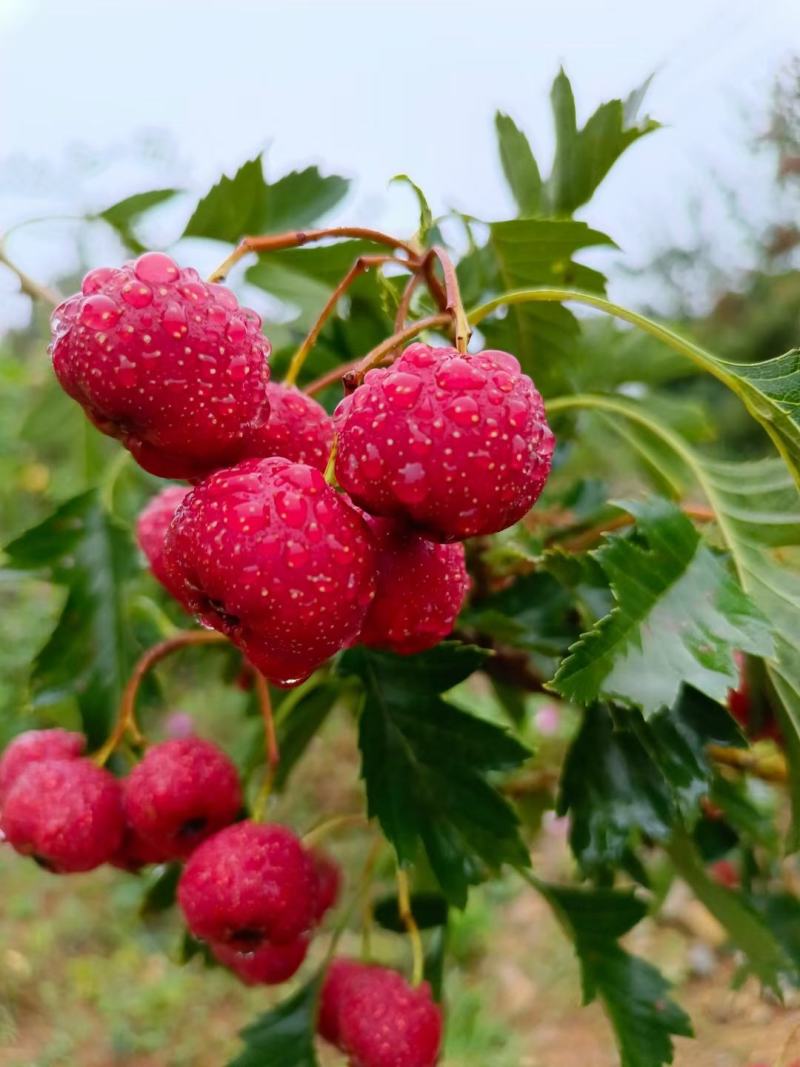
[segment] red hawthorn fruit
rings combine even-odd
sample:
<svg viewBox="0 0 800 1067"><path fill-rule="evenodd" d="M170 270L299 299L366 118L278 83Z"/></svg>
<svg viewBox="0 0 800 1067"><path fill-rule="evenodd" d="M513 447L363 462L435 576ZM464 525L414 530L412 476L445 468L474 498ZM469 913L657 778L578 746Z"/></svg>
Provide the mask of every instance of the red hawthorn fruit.
<svg viewBox="0 0 800 1067"><path fill-rule="evenodd" d="M755 692L748 676L748 658L739 650L735 654L736 663L739 669L739 684L736 689L728 690L728 708L747 736L754 741L771 740L781 745L784 740L773 711L762 694Z"/></svg>
<svg viewBox="0 0 800 1067"><path fill-rule="evenodd" d="M248 985L275 985L285 982L297 972L306 957L309 945L308 936L303 936L285 945L264 943L251 952L241 952L225 944L210 943L210 948L217 961L237 975L242 982Z"/></svg>
<svg viewBox="0 0 800 1067"><path fill-rule="evenodd" d="M359 640L363 645L389 650L402 655L417 653L433 647L450 634L468 588L468 578L463 544L438 544L426 539L413 529L395 520L364 516L377 548L376 569L376 595L369 608Z"/></svg>
<svg viewBox="0 0 800 1067"><path fill-rule="evenodd" d="M281 826L247 821L229 826L200 845L188 860L179 883L178 899L190 930L199 938L231 947L240 952L253 952L266 942L285 945L295 941L313 926L315 889L313 872L301 843L291 831Z"/></svg>
<svg viewBox="0 0 800 1067"><path fill-rule="evenodd" d="M315 899L314 918L317 923L321 922L326 913L337 903L340 893L342 876L339 866L330 856L323 852L315 849L308 853L313 869L315 881Z"/></svg>
<svg viewBox="0 0 800 1067"><path fill-rule="evenodd" d="M322 662L357 638L374 591L374 548L362 516L311 467L274 457L248 460L231 469L215 473L192 490L178 510L167 534L165 552L170 579L179 590L181 599L207 625L226 634L267 678L277 685L292 686L307 678Z"/></svg>
<svg viewBox="0 0 800 1067"><path fill-rule="evenodd" d="M0 758L0 809L7 794L20 774L31 764L46 759L70 759L80 757L85 749L86 740L83 734L58 728L39 730L30 730L16 736L8 745Z"/></svg>
<svg viewBox="0 0 800 1067"><path fill-rule="evenodd" d="M489 350L463 357L455 350L416 343L408 347L392 367L370 370L361 385L340 403L334 415L337 434L336 477L356 504L372 514L407 519L436 541L449 542L500 531L522 518L540 495L549 473L555 441L548 425L541 397L512 354Z"/></svg>
<svg viewBox="0 0 800 1067"><path fill-rule="evenodd" d="M141 762L130 772L124 787L124 805L127 822L134 832L156 854L165 859L185 859L204 840L234 821L242 808L242 792L236 767L226 754L214 744L197 737L164 741L150 747Z"/></svg>
<svg viewBox="0 0 800 1067"><path fill-rule="evenodd" d="M333 440L333 421L322 406L315 400L293 386L286 386L280 383L270 382L266 388L270 411L269 419L250 431L247 449L247 457L263 457L278 456L314 467L324 473L326 468Z"/></svg>
<svg viewBox="0 0 800 1067"><path fill-rule="evenodd" d="M164 559L164 542L168 528L179 506L189 491L188 487L168 486L151 499L138 516L136 524L137 541L153 575L174 597L176 594L170 583Z"/></svg>
<svg viewBox="0 0 800 1067"><path fill-rule="evenodd" d="M333 961L323 986L318 1026L320 1034L349 1056L350 1067L434 1067L438 1059L442 1034L442 1012L433 1000L427 982L413 989L399 973L379 966L358 964L347 960Z"/></svg>
<svg viewBox="0 0 800 1067"><path fill-rule="evenodd" d="M17 852L31 856L41 865L55 873L69 873L89 871L113 859L123 840L124 824L120 785L111 774L88 759L79 757L70 759L47 759L32 763L19 775L7 795L0 820L0 828L8 841Z"/></svg>
<svg viewBox="0 0 800 1067"><path fill-rule="evenodd" d="M112 866L130 873L136 873L146 866L165 862L168 858L143 839L126 823L123 834L122 842L110 862Z"/></svg>
<svg viewBox="0 0 800 1067"><path fill-rule="evenodd" d="M270 344L261 331L261 318L253 311L240 307L234 294L224 286L206 283L193 268L182 269L167 255L151 251L119 268L97 268L85 276L80 293L63 302L53 313L51 351L55 373L64 390L83 407L90 420L104 433L119 439L143 468L161 477L196 479L242 458L248 434L269 416L266 396Z"/></svg>
<svg viewBox="0 0 800 1067"><path fill-rule="evenodd" d="M740 885L740 879L739 874L735 866L729 860L721 859L712 864L710 868L710 872L713 879L719 884L731 889L736 888Z"/></svg>

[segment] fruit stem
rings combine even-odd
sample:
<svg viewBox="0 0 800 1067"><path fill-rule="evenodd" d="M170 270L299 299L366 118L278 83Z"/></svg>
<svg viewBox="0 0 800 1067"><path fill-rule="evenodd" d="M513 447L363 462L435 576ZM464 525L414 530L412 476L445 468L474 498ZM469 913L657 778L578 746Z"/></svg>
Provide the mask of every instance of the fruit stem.
<svg viewBox="0 0 800 1067"><path fill-rule="evenodd" d="M280 758L280 753L276 732L271 699L267 680L261 672L253 668L254 684L260 711L264 726L266 759L266 771L253 808L253 820L263 821L270 799Z"/></svg>
<svg viewBox="0 0 800 1067"><path fill-rule="evenodd" d="M21 291L35 301L39 301L54 308L61 302L62 298L58 292L38 283L11 260L6 253L4 241L0 238L0 262L16 276Z"/></svg>
<svg viewBox="0 0 800 1067"><path fill-rule="evenodd" d="M421 984L424 974L424 956L422 942L419 928L414 917L411 905L409 883L407 873L404 869L398 866L396 874L398 905L399 915L404 924L411 943L413 963L412 976L412 985L416 987Z"/></svg>
<svg viewBox="0 0 800 1067"><path fill-rule="evenodd" d="M363 814L358 813L336 815L324 820L312 828L302 837L302 841L305 846L310 848L317 845L328 836L342 827L356 825L364 826L368 825L368 821Z"/></svg>
<svg viewBox="0 0 800 1067"><path fill-rule="evenodd" d="M144 652L136 664L123 692L114 729L102 747L93 755L96 765L103 766L128 732L135 744L142 744L145 739L136 722L135 713L136 698L141 684L147 672L159 662L179 649L192 645L214 643L228 641L225 636L214 631L193 630L179 632L174 636L153 646Z"/></svg>
<svg viewBox="0 0 800 1067"><path fill-rule="evenodd" d="M291 231L281 234L244 237L232 252L209 276L209 282L218 282L223 280L235 264L247 254L277 251L301 246L327 238L353 238L366 240L397 250L402 250L412 259L419 258L419 249L413 244L377 230L355 226L340 226L300 231Z"/></svg>
<svg viewBox="0 0 800 1067"><path fill-rule="evenodd" d="M716 745L708 745L706 751L717 764L735 769L766 781L777 783L786 783L789 779L787 764L784 756L779 753L760 755L750 750L739 749Z"/></svg>
<svg viewBox="0 0 800 1067"><path fill-rule="evenodd" d="M465 354L472 332L463 303L455 267L449 254L442 246L436 245L431 248L431 253L439 262L443 270L445 283L446 304L445 309L452 317L455 341L455 345L459 353Z"/></svg>
<svg viewBox="0 0 800 1067"><path fill-rule="evenodd" d="M396 314L394 327L396 332L404 327L408 316L412 299L420 281L424 279L428 288L440 311L447 311L447 296L434 272L435 253L430 249L420 261L417 271L410 278L401 298Z"/></svg>
<svg viewBox="0 0 800 1067"><path fill-rule="evenodd" d="M307 385L303 391L310 396L314 396L329 386L337 383L347 374L357 368L363 357L359 357L355 359L342 364L327 372Z"/></svg>
<svg viewBox="0 0 800 1067"><path fill-rule="evenodd" d="M418 269L417 261L405 260L395 256L385 254L358 257L334 289L305 338L293 356L284 379L284 384L290 386L295 384L306 358L316 342L324 325L334 310L340 298L354 281L362 274L374 267L378 267L388 263L395 263L413 271L412 279Z"/></svg>
<svg viewBox="0 0 800 1067"><path fill-rule="evenodd" d="M444 312L425 317L394 333L370 351L354 368L343 375L343 380L346 392L352 392L362 380L368 371L379 364L396 349L425 330L445 325L453 318L448 312Z"/></svg>

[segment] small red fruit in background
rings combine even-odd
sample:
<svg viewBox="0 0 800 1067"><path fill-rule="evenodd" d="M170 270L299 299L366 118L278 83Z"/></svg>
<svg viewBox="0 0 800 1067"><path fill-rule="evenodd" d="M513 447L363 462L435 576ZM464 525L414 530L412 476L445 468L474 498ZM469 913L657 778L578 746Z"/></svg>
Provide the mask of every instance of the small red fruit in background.
<svg viewBox="0 0 800 1067"><path fill-rule="evenodd" d="M247 447L247 457L262 457L279 456L293 461L307 464L323 472L326 468L333 440L333 420L319 403L293 386L270 382L267 387L267 395L270 411L269 418L250 432Z"/></svg>
<svg viewBox="0 0 800 1067"><path fill-rule="evenodd" d="M739 873L734 865L728 860L723 859L717 861L711 865L709 869L712 877L719 884L731 889L736 888L740 885L740 878Z"/></svg>
<svg viewBox="0 0 800 1067"><path fill-rule="evenodd" d="M395 520L365 516L377 550L376 571L376 595L369 608L359 640L365 645L407 655L430 649L450 634L468 588L468 581L463 544L438 544L426 539L413 529Z"/></svg>
<svg viewBox="0 0 800 1067"><path fill-rule="evenodd" d="M281 458L247 460L233 468L217 472L192 490L178 511L168 532L165 549L170 580L180 592L180 597L205 624L225 633L272 682L289 687L305 679L324 661L357 638L374 591L374 549L364 520L342 495L335 492L316 469Z"/></svg>
<svg viewBox="0 0 800 1067"><path fill-rule="evenodd" d="M546 419L542 398L513 355L491 349L464 357L455 350L414 343L388 368L370 370L361 385L341 402L334 415L338 438L335 472L339 483L359 506L372 514L402 518L420 527L434 540L449 542L500 531L522 518L540 496L550 470L555 440Z"/></svg>
<svg viewBox="0 0 800 1067"><path fill-rule="evenodd" d="M197 737L166 741L152 746L126 779L124 789L124 805L127 822L134 832L157 855L165 859L186 858L204 840L234 821L242 808L242 793L236 767L226 754L214 744Z"/></svg>
<svg viewBox="0 0 800 1067"><path fill-rule="evenodd" d="M760 686L754 685L750 677L751 662L742 652L738 651L734 654L739 671L739 686L728 691L728 708L747 736L753 741L772 740L781 746L783 738L773 710Z"/></svg>
<svg viewBox="0 0 800 1067"><path fill-rule="evenodd" d="M20 774L33 763L46 759L70 759L80 757L85 750L86 739L82 734L57 728L41 730L30 730L16 736L8 745L0 758L0 810L6 796Z"/></svg>
<svg viewBox="0 0 800 1067"><path fill-rule="evenodd" d="M307 936L303 936L294 941L284 945L262 944L251 952L242 952L223 944L211 943L210 948L217 961L237 975L246 985L275 985L286 981L294 975L302 964L307 954L309 943Z"/></svg>
<svg viewBox="0 0 800 1067"><path fill-rule="evenodd" d="M313 926L315 889L312 869L301 843L291 831L280 825L239 822L221 831L199 846L188 860L179 883L178 899L190 930L198 938L227 945L241 952L253 952L266 942L285 945L295 941Z"/></svg>
<svg viewBox="0 0 800 1067"><path fill-rule="evenodd" d="M342 878L341 871L338 865L330 856L317 849L310 851L309 856L313 869L315 884L315 897L314 918L317 923L321 921L326 913L337 903L340 894Z"/></svg>
<svg viewBox="0 0 800 1067"><path fill-rule="evenodd" d="M150 500L138 516L136 524L136 535L139 546L146 558L150 569L155 578L174 596L175 592L171 586L164 559L164 544L167 531L178 508L189 491L185 486L168 486Z"/></svg>
<svg viewBox="0 0 800 1067"><path fill-rule="evenodd" d="M99 430L120 440L143 468L161 477L196 479L243 456L247 434L269 416L266 392L270 346L261 331L260 316L240 306L234 294L225 287L204 282L193 268L182 269L163 253L150 252L119 268L98 268L85 276L81 292L62 303L52 314L52 367L63 389L80 404Z"/></svg>
<svg viewBox="0 0 800 1067"><path fill-rule="evenodd" d="M434 1067L438 1059L442 1035L442 1011L433 1000L427 982L413 989L399 973L379 966L359 964L349 960L336 960L331 964L322 989L318 1027L320 1034L346 1054L352 1067Z"/></svg>
<svg viewBox="0 0 800 1067"><path fill-rule="evenodd" d="M124 821L120 785L112 775L86 758L68 759L47 759L32 763L19 775L7 795L0 820L0 828L15 851L30 856L55 874L89 871L112 859L123 841Z"/></svg>

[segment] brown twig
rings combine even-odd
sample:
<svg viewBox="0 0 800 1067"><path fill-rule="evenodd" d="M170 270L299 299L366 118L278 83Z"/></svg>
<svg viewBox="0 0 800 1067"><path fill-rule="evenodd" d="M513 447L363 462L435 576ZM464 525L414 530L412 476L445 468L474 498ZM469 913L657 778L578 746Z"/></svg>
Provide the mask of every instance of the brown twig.
<svg viewBox="0 0 800 1067"><path fill-rule="evenodd" d="M438 313L416 321L403 329L396 332L369 352L353 369L344 374L342 378L346 391L352 391L360 382L368 371L379 364L389 355L407 341L412 339L420 333L427 329L432 329L446 324L451 321L450 313Z"/></svg>
<svg viewBox="0 0 800 1067"><path fill-rule="evenodd" d="M431 253L440 263L444 276L445 283L446 305L445 309L452 317L456 349L462 354L466 352L472 331L464 308L455 267L451 258L447 251L441 246L432 246Z"/></svg>
<svg viewBox="0 0 800 1067"><path fill-rule="evenodd" d="M559 532L555 531L547 541L548 545L554 543L559 547L572 552L579 552L592 547L599 542L604 534L626 527L634 522L634 517L626 513L622 513L575 535L559 540ZM714 510L704 505L682 505L682 510L687 517L699 522L712 522L716 518Z"/></svg>
<svg viewBox="0 0 800 1067"><path fill-rule="evenodd" d="M707 751L712 760L719 765L731 768L769 782L780 783L785 783L789 780L788 767L785 757L780 753L765 755L758 754L748 749L740 749L714 745L708 745Z"/></svg>

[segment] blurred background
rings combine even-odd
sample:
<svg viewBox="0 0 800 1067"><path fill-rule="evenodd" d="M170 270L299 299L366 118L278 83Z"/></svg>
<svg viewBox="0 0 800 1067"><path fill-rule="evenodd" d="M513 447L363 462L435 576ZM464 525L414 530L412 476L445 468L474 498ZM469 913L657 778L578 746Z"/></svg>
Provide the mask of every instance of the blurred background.
<svg viewBox="0 0 800 1067"><path fill-rule="evenodd" d="M38 281L70 291L84 268L127 258L118 231L96 216L143 188L180 191L142 219L135 236L145 245L171 244L198 200L218 179L263 152L268 180L311 165L352 180L349 193L325 218L413 233L418 207L408 187L389 182L405 172L425 190L435 215L454 209L486 221L515 214L497 151L493 116L500 108L525 130L538 157L548 159L554 142L547 94L562 63L571 78L581 121L603 100L626 95L652 77L642 109L664 125L628 151L579 217L613 236L619 250L599 252L612 299L670 318L721 355L746 361L767 358L798 344L800 320L800 5L783 0L673 0L669 4L566 2L556 5L458 2L203 0L159 2L0 0L0 239L5 256ZM174 964L175 924L159 913L139 922L142 890L137 881L105 873L64 883L0 853L0 1066L121 1065L218 1067L235 1051L235 1030L265 1006L270 995L237 987L227 975ZM453 932L453 951L463 970L451 991L451 1036L446 1063L455 1067L609 1067L616 1061L599 1011L579 1009L577 966L539 902L494 889L476 893ZM69 434L78 417L51 388L46 357L46 314L20 292L17 277L0 263L0 524L4 543L83 483L82 461ZM792 999L783 1014L749 987L734 994L704 916L681 910L679 922L637 932L636 952L656 957L698 1023L699 1043L680 1042L680 1065L731 1067L774 1056L800 1014ZM60 606L51 587L7 572L0 579L0 741L27 715L26 670ZM291 818L310 822L319 807L353 807L357 763L352 736L333 721L314 745L293 792ZM237 747L223 686L187 695L179 673L164 699ZM545 702L531 706L531 729L557 762L573 726ZM542 851L553 877L569 866L562 824L545 818ZM221 259L219 243L188 237L179 244L178 257L207 272ZM270 297L249 285L247 300L268 310ZM737 442L739 410L727 428ZM342 775L330 775L331 752Z"/></svg>

